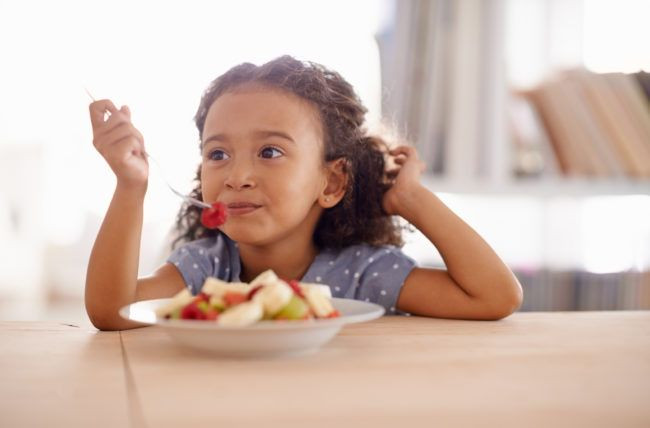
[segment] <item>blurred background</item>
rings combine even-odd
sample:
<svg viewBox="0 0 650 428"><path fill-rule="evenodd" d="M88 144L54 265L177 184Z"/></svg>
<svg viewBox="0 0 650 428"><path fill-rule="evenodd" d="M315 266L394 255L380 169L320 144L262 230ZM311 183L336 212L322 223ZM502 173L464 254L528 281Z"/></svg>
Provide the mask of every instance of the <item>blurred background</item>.
<svg viewBox="0 0 650 428"><path fill-rule="evenodd" d="M161 166L152 165L146 208L139 274L146 275L163 262L170 250L168 240L180 202L165 186L164 177L176 187L188 192L198 160L198 135L192 122L202 91L212 79L240 62L262 63L283 54L321 63L338 71L353 84L369 109L368 122L373 130L387 124L414 143L429 167L423 181L488 241L516 273L525 289L524 310L650 309L650 112L649 108L650 34L650 2L639 0L439 0L185 1L181 2L0 0L0 319L51 319L88 323L82 303L86 266L91 247L114 188L114 176L92 145L86 88L97 98L111 98L117 105L128 104L149 150ZM442 266L439 254L419 233L409 233L405 251L423 265Z"/></svg>

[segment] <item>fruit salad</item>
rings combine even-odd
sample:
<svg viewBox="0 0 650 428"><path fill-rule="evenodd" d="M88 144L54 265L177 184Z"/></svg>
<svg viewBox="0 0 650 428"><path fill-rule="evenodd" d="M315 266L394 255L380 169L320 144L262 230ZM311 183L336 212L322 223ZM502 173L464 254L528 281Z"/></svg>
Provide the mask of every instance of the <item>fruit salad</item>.
<svg viewBox="0 0 650 428"><path fill-rule="evenodd" d="M287 281L281 279L270 269L261 274L250 283L229 283L210 277L204 282L201 292L195 296L186 289L180 292L166 305L156 310L157 317L167 319L205 320L226 326L247 326L263 320L302 320L332 318L339 317L340 313L332 306L330 289L327 285L304 283L295 280Z"/></svg>

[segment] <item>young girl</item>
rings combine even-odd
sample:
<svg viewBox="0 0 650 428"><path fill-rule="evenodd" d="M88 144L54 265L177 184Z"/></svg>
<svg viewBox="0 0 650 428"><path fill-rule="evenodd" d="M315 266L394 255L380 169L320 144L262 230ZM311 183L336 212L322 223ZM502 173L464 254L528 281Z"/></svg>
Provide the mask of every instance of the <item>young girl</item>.
<svg viewBox="0 0 650 428"><path fill-rule="evenodd" d="M433 317L494 320L510 315L522 303L522 290L516 278L487 243L418 181L424 166L413 147L403 146L388 150L382 139L367 134L364 128L365 109L351 87L339 74L316 64L301 62L285 56L259 66L240 64L213 81L203 95L195 119L199 134L202 159L192 195L208 203L221 202L228 206L228 220L217 230L206 229L199 223L200 210L190 205L179 212L180 240L186 242L172 253L167 262L149 277L139 278L137 271L148 169L143 137L131 123L129 107L116 108L108 99L91 103L90 112L95 146L117 176L116 189L92 251L88 267L85 298L87 312L93 324L101 330L118 330L141 326L119 318L118 308L139 300L170 297L187 286L196 295L208 275L228 281L250 281L263 271L272 268L279 277L330 285L333 296L373 301L385 307L387 314L402 313ZM402 245L400 230L393 216L400 216L419 229L440 252L448 270L420 268L398 248ZM386 171L387 159L391 158L395 167ZM105 121L105 111L112 113Z"/></svg>

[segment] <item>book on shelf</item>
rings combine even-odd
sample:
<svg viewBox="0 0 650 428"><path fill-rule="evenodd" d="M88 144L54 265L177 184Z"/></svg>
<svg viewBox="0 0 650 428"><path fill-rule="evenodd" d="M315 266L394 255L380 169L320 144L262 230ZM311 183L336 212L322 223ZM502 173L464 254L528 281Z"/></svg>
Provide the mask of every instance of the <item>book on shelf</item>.
<svg viewBox="0 0 650 428"><path fill-rule="evenodd" d="M512 139L514 154L512 158L515 175L520 177L541 176L558 176L560 168L556 159L551 150L549 137L538 111L528 98L516 93L508 100L508 113L507 118L508 126Z"/></svg>
<svg viewBox="0 0 650 428"><path fill-rule="evenodd" d="M613 146L608 142L602 122L595 120L595 112L592 105L585 99L584 89L577 80L567 78L562 81L560 88L566 103L569 114L566 119L575 121L569 124L578 143L580 155L584 156L589 162L591 175L602 177L619 177L625 175L621 160Z"/></svg>
<svg viewBox="0 0 650 428"><path fill-rule="evenodd" d="M521 270L514 267L514 272L522 286L524 294L524 301L520 311L627 310L650 310L650 270L639 271L634 270L608 273L598 273L590 272L579 269L570 270L543 268L533 269L529 268Z"/></svg>
<svg viewBox="0 0 650 428"><path fill-rule="evenodd" d="M646 98L645 93L639 85L637 80L633 76L620 73L610 73L605 75L608 82L618 97L620 102L627 111L630 118L634 123L635 128L639 133L640 141L645 142L644 146L646 151L650 151L650 110L648 106L650 99Z"/></svg>
<svg viewBox="0 0 650 428"><path fill-rule="evenodd" d="M606 75L593 73L583 70L577 70L572 73L585 90L587 100L594 108L594 119L603 124L609 139L623 160L623 164L628 175L635 177L650 177L650 153L646 147L647 143L642 140L640 131L630 117L626 109L627 100L622 103L617 93L609 84Z"/></svg>
<svg viewBox="0 0 650 428"><path fill-rule="evenodd" d="M650 110L645 92L637 77L620 73L596 74L583 69L576 69L558 73L532 89L519 93L532 103L541 120L548 139L548 143L563 175L578 177L617 177L650 178ZM513 132L515 142L519 136Z"/></svg>
<svg viewBox="0 0 650 428"><path fill-rule="evenodd" d="M595 175L599 168L592 150L585 151L582 133L584 125L578 123L579 117L575 116L571 105L573 101L571 94L566 93L565 79L555 79L547 81L530 91L529 95L537 108L550 138L550 142L563 174L569 176Z"/></svg>

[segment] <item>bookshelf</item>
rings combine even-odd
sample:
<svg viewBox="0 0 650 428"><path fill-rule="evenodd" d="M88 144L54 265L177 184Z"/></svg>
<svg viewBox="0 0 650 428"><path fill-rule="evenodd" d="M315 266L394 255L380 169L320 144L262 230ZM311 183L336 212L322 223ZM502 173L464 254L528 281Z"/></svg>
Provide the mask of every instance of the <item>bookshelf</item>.
<svg viewBox="0 0 650 428"><path fill-rule="evenodd" d="M603 195L650 195L650 96L647 73L626 74L616 73L597 74L583 69L559 70L535 87L524 90L510 90L502 78L490 80L500 89L501 94L475 94L471 104L484 107L457 111L454 115L464 120L450 120L448 138L444 141L446 157L441 172L431 171L423 180L429 188L438 192L500 196L517 195L545 198L570 196L579 198ZM427 145L426 141L417 139L419 145ZM493 110L501 110L503 114L495 114Z"/></svg>
<svg viewBox="0 0 650 428"><path fill-rule="evenodd" d="M596 74L579 67L556 69L534 87L523 89L510 87L505 66L505 1L475 2L463 0L453 3L416 1L397 4L399 18L390 32L393 43L380 42L384 81L384 114L395 121L402 135L415 143L421 156L430 167L425 181L430 188L443 192L500 195L527 195L545 197L650 194L650 74L642 72L631 74L616 73Z"/></svg>
<svg viewBox="0 0 650 428"><path fill-rule="evenodd" d="M531 89L513 93L513 101L510 105L509 126L517 155L515 164L522 175L544 172L567 177L610 179L618 181L647 181L650 177L650 95L646 93L642 84L644 78L642 74L607 73L601 74L578 68L556 72ZM527 169L521 155L536 155L541 161L537 169L532 162Z"/></svg>
<svg viewBox="0 0 650 428"><path fill-rule="evenodd" d="M650 85L647 73L639 73L641 86L646 95L630 94L630 77L618 73L600 77L578 68L559 71L558 64L540 59L541 69L558 71L545 77L536 88L511 88L506 69L505 0L487 2L415 0L395 3L397 19L378 36L382 70L382 114L400 135L413 142L429 168L421 180L427 187L458 206L460 214L490 242L514 255L509 263L522 282L526 296L525 310L650 309L649 232L646 219L650 189L650 101L647 95ZM585 263L586 254L602 247L605 255L628 253L619 239L616 248L593 240L616 233L618 224L626 227L624 237L633 233L634 263L616 272L612 264ZM430 253L428 243L418 236L411 247L424 263L439 267L443 260ZM612 204L618 209L596 222L610 234L595 232L580 221L602 213L601 204ZM550 38L554 27L540 18L539 29ZM524 50L543 53L544 45L524 43ZM540 2L538 17L547 15L549 4Z"/></svg>
<svg viewBox="0 0 650 428"><path fill-rule="evenodd" d="M520 311L627 310L650 309L650 281L647 215L610 217L611 213L600 216L610 221L596 228L583 226L579 219L594 219L594 209L588 198L615 197L599 201L617 205L632 201L635 205L629 212L647 213L650 194L650 100L642 84L636 84L635 76L619 73L597 74L581 69L560 72L529 91L510 91L502 79L492 79L501 90L501 94L475 94L472 109L458 110L457 117L469 112L474 119L451 121L461 131L443 143L456 145L455 149L448 150L446 161L451 158L453 164L438 174L429 173L422 181L431 190L465 200L459 206L466 208L476 201L491 199L490 210L501 213L486 222L476 215L477 208L472 208L472 222L489 241L501 246L506 260L521 283L526 297ZM621 230L629 233L629 227L635 228L636 239L629 239L635 249L636 265L610 270L615 263L593 264L585 261L626 251L618 246L624 239L607 242L609 235L600 233L604 229L618 230L622 222L626 224ZM529 229L524 229L503 209L526 205L509 204L514 201L531 201L539 210L537 222L529 218ZM512 100L518 97L528 115L511 114ZM522 262L522 257L513 257L513 251L530 251L532 258ZM549 254L555 252L563 253L567 259L558 265ZM544 235L536 248L524 239ZM484 122L489 120L496 129L483 134L487 138L480 138L481 130L490 131ZM548 215L561 209L569 219ZM503 235L517 244L503 246ZM640 199L619 199L615 198L642 195ZM442 260L431 259L432 265L441 266ZM492 109L502 109L503 115L488 112ZM515 129L513 121L528 127ZM597 245L587 250L587 242ZM524 210L517 215L532 215ZM540 233L526 233L535 228ZM582 210L592 207L588 215ZM566 204L563 199L575 201Z"/></svg>

